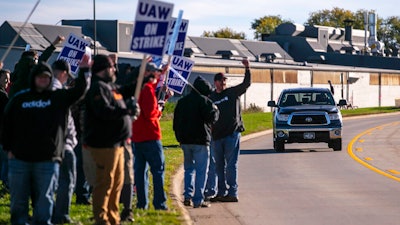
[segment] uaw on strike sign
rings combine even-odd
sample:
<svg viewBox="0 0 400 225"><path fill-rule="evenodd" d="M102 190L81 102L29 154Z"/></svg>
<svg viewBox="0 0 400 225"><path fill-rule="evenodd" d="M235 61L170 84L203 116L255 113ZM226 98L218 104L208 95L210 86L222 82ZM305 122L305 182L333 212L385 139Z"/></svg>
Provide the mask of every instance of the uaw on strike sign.
<svg viewBox="0 0 400 225"><path fill-rule="evenodd" d="M167 82L168 88L180 94L182 94L184 88L191 72L195 62L185 57L175 56L172 59L171 63L171 67L168 78Z"/></svg>
<svg viewBox="0 0 400 225"><path fill-rule="evenodd" d="M71 33L64 43L64 46L62 50L58 56L57 60L59 59L67 61L70 65L72 74L73 72L75 75L79 67L79 64L82 58L86 51L86 46L90 46L90 43L84 39L79 37L72 33Z"/></svg>
<svg viewBox="0 0 400 225"><path fill-rule="evenodd" d="M143 0L139 0L137 8L135 26L130 50L140 52L162 57L164 52L164 47L166 43L166 37L170 22L173 9L173 4L157 1Z"/></svg>

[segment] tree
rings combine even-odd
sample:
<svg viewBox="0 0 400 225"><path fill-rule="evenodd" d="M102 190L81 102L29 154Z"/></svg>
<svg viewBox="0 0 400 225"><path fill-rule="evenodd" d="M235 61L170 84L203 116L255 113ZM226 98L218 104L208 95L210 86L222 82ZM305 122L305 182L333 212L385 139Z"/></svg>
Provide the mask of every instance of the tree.
<svg viewBox="0 0 400 225"><path fill-rule="evenodd" d="M400 46L400 17L396 16L391 16L386 19L381 23L382 25L378 31L378 38L384 42L386 47L392 50L397 52Z"/></svg>
<svg viewBox="0 0 400 225"><path fill-rule="evenodd" d="M230 28L226 27L224 28L222 28L216 31L204 31L202 35L200 36L205 37L212 37L221 38L240 39L246 39L246 36L244 32L237 32Z"/></svg>
<svg viewBox="0 0 400 225"><path fill-rule="evenodd" d="M311 26L316 25L335 27L344 27L345 25L344 21L347 20L351 20L356 21L355 14L353 13L349 10L342 9L342 8L335 7L331 10L325 9L314 12L311 12L309 17L306 23Z"/></svg>
<svg viewBox="0 0 400 225"><path fill-rule="evenodd" d="M251 27L254 31L254 39L259 40L261 40L262 36L262 34L271 34L275 32L275 28L281 24L287 22L291 22L290 20L286 20L282 19L280 15L275 16L273 15L268 15L270 16L265 16L254 20L251 24Z"/></svg>

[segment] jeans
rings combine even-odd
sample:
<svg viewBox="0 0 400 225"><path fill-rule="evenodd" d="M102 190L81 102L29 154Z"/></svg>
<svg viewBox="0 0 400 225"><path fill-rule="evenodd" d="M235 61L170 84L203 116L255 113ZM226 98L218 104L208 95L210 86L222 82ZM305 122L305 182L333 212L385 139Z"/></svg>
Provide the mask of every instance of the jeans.
<svg viewBox="0 0 400 225"><path fill-rule="evenodd" d="M138 142L132 144L132 148L134 155L134 178L136 187L137 199L137 203L136 207L142 209L148 209L148 197L149 179L148 175L149 165L153 178L154 194L153 205L156 210L163 210L167 209L166 200L166 194L164 190L164 185L165 159L161 142L159 139L154 141Z"/></svg>
<svg viewBox="0 0 400 225"><path fill-rule="evenodd" d="M204 198L204 191L206 183L207 178L207 174L209 163L209 146L204 145L182 144L181 146L183 150L184 156L184 195L185 199L192 199L194 206L199 205L203 202Z"/></svg>
<svg viewBox="0 0 400 225"><path fill-rule="evenodd" d="M89 201L90 197L90 186L86 180L86 179L83 168L82 150L82 146L81 142L78 142L78 143L74 149L74 151L76 158L76 183L75 187L76 201L78 203L85 203Z"/></svg>
<svg viewBox="0 0 400 225"><path fill-rule="evenodd" d="M214 197L217 193L217 177L215 168L215 164L214 147L213 148L214 143L215 142L211 141L210 152L209 169L208 167L207 180L206 185L204 193L205 197L210 197L208 198Z"/></svg>
<svg viewBox="0 0 400 225"><path fill-rule="evenodd" d="M5 187L8 189L8 159L7 152L4 151L1 145L0 146L0 179Z"/></svg>
<svg viewBox="0 0 400 225"><path fill-rule="evenodd" d="M63 160L60 166L60 169L58 183L58 187L56 193L56 201L54 210L53 221L55 223L61 223L65 221L70 221L69 213L72 197L74 191L76 180L76 160L75 153L71 150L65 150Z"/></svg>
<svg viewBox="0 0 400 225"><path fill-rule="evenodd" d="M109 225L120 224L119 203L121 191L123 186L124 174L124 151L123 147L105 148L92 148L94 147L87 147L91 154L96 165L96 178L93 190L93 201L92 208L95 221L95 224L100 224Z"/></svg>
<svg viewBox="0 0 400 225"><path fill-rule="evenodd" d="M216 171L218 179L218 191L217 195L222 196L229 195L227 196L238 197L237 171L238 173L238 159L240 148L240 132L235 132L230 135L218 140L214 140L214 153L216 165Z"/></svg>
<svg viewBox="0 0 400 225"><path fill-rule="evenodd" d="M9 160L9 179L11 202L10 208L11 214L11 225L23 225L28 224L29 200L31 193L34 197L33 202L33 216L30 224L35 225L42 225L52 224L51 221L54 203L53 200L55 189L57 183L59 171L59 163L50 161L38 162L27 162L13 158Z"/></svg>

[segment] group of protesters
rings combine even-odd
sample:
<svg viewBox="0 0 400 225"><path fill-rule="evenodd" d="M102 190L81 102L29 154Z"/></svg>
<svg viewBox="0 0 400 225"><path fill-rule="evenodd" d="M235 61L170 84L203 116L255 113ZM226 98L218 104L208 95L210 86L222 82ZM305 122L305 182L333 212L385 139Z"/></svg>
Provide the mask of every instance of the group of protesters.
<svg viewBox="0 0 400 225"><path fill-rule="evenodd" d="M24 51L12 72L4 68L0 61L0 163L0 179L10 193L11 225L34 224L63 224L72 222L69 213L72 197L75 190L77 204L91 204L95 225L117 225L124 221L134 221L132 210L134 186L137 199L136 208L145 209L149 207L149 180L148 171L152 172L154 192L153 206L157 210L168 210L164 188L165 159L161 139L160 119L162 111L156 88L161 76L168 70L168 65L161 67L150 61L145 64L143 84L137 85L138 69L123 71L120 75L117 66L117 56L98 54L93 57L85 54L81 60L77 76L72 75L70 65L66 61L56 60L50 66L47 62L58 44L65 40L59 36L40 56L35 50ZM248 59L244 59L245 77L242 83L231 88L226 87L226 77L222 72L214 76L215 91L209 82L200 76L195 80L191 93L179 100L175 109L173 125L176 137L184 152L185 186L185 206L210 207L210 202L238 202L237 172L240 134L244 129L241 117L240 96L245 93L251 82ZM133 96L137 87L141 88L138 100ZM123 203L123 211L119 210L119 203Z"/></svg>
<svg viewBox="0 0 400 225"><path fill-rule="evenodd" d="M167 67L160 68L151 62L147 62L138 102L134 95L137 85L137 74L130 79L117 82L117 58L115 54L109 55L98 54L93 57L85 54L81 60L77 76L72 75L70 66L67 61L57 60L50 64L46 63L56 48L54 47L65 39L59 36L39 57L38 51L30 50L23 52L13 71L2 69L4 63L0 63L1 150L1 169L0 178L4 187L10 191L10 223L14 225L31 224L63 224L72 222L69 213L72 197L75 190L77 204L91 204L95 225L117 225L124 221L134 221L132 210L133 185L136 185L137 208L145 209L149 208L148 197L149 182L147 173L149 164L154 180L154 198L153 205L156 210L168 210L164 188L164 175L165 161L161 140L161 130L159 120L162 114L155 90L161 74L166 71ZM119 208L120 201L124 207L121 214Z"/></svg>

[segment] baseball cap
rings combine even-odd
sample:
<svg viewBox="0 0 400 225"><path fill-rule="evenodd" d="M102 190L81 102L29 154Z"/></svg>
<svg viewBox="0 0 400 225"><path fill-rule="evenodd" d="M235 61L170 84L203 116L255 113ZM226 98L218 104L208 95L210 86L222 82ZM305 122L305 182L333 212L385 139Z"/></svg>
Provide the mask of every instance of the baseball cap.
<svg viewBox="0 0 400 225"><path fill-rule="evenodd" d="M61 59L57 60L56 60L52 65L53 72L55 70L66 71L68 75L72 78L75 78L74 75L71 74L71 70L70 65L67 61Z"/></svg>
<svg viewBox="0 0 400 225"><path fill-rule="evenodd" d="M214 80L214 81L218 81L217 80L219 81L228 79L227 78L223 73L217 73L216 75L215 73Z"/></svg>
<svg viewBox="0 0 400 225"><path fill-rule="evenodd" d="M152 62L148 62L146 65L146 71L160 71L161 73L162 69L159 68L159 66L158 68L156 64Z"/></svg>

